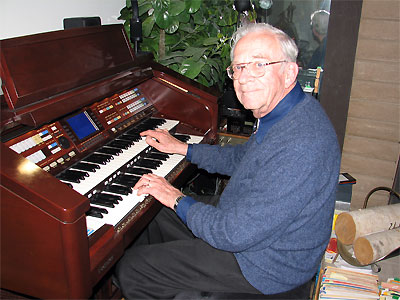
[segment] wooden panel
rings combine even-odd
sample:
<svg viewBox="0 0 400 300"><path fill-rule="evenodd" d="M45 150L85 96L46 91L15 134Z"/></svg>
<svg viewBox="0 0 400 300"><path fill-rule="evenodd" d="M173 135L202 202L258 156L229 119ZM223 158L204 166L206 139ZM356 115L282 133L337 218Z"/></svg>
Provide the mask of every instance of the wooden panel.
<svg viewBox="0 0 400 300"><path fill-rule="evenodd" d="M369 176L375 177L376 179L381 178L379 179L385 178L393 182L396 166L396 161L386 161L372 158L368 157L364 157L358 154L345 153L347 154L342 156L342 171L346 173L346 169L350 174L355 174L357 173ZM358 181L357 184L361 182ZM392 184L389 185L392 186Z"/></svg>
<svg viewBox="0 0 400 300"><path fill-rule="evenodd" d="M353 136L347 134L345 138L344 146L344 150L346 153L359 155L361 157L370 158L389 161L396 161L397 157L396 153L400 147L395 143L376 139Z"/></svg>
<svg viewBox="0 0 400 300"><path fill-rule="evenodd" d="M364 18L387 19L399 19L400 9L400 1L396 0L364 0L363 3L362 14Z"/></svg>
<svg viewBox="0 0 400 300"><path fill-rule="evenodd" d="M350 117L354 117L376 121L393 122L398 124L399 118L399 106L398 104L383 102L379 102L378 99L374 101L366 100L359 100L351 99L348 116Z"/></svg>
<svg viewBox="0 0 400 300"><path fill-rule="evenodd" d="M397 144L399 137L399 124L396 122L374 121L375 120L357 118L349 117L348 120L346 130L346 136L356 136L381 140L390 141Z"/></svg>
<svg viewBox="0 0 400 300"><path fill-rule="evenodd" d="M362 18L360 24L359 39L364 39L362 38L371 39L388 40L399 41L399 36L400 30L398 21L394 20L366 19Z"/></svg>
<svg viewBox="0 0 400 300"><path fill-rule="evenodd" d="M386 61L397 61L399 57L399 53L400 49L398 41L388 41L386 40L377 42L377 40L371 39L360 39L358 43L358 47L356 55L357 59L364 59Z"/></svg>
<svg viewBox="0 0 400 300"><path fill-rule="evenodd" d="M370 61L362 60L357 60L355 64L354 73L354 78L365 80L378 81L390 82L394 83L398 83L400 79L400 75L399 68L400 67L399 63L387 62L381 62L369 60Z"/></svg>
<svg viewBox="0 0 400 300"><path fill-rule="evenodd" d="M359 192L363 194L362 196L363 200L369 192L374 188L378 187L379 186L384 186L391 187L391 182L392 184L391 178L386 178L371 176L366 175L362 174L354 173L355 174L351 174L357 179L357 182L353 187L353 191ZM354 189L356 187L358 189ZM361 183L363 184L358 184Z"/></svg>
<svg viewBox="0 0 400 300"><path fill-rule="evenodd" d="M398 82L392 83L394 82L381 82L369 81L354 79L351 92L351 98L374 99L375 102L377 99L381 99L383 95L386 102L399 103L400 93L400 87Z"/></svg>

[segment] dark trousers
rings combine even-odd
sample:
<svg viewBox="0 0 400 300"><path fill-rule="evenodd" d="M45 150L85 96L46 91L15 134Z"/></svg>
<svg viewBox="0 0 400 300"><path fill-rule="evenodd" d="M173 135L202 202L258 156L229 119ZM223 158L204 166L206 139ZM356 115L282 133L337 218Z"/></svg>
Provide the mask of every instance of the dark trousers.
<svg viewBox="0 0 400 300"><path fill-rule="evenodd" d="M262 295L259 291L249 284L242 274L235 258L232 253L216 249L194 236L173 211L167 208L163 208L147 228L127 251L117 265L115 275L123 295L128 299L171 299L178 295L183 295L189 291L204 291L220 293L248 293ZM210 204L215 204L216 199L212 197ZM271 299L279 299L275 297Z"/></svg>

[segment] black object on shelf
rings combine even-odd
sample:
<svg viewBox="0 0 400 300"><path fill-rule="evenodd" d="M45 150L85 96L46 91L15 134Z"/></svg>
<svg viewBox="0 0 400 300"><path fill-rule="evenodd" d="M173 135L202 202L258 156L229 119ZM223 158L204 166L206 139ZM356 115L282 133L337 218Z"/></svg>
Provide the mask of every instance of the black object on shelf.
<svg viewBox="0 0 400 300"><path fill-rule="evenodd" d="M100 17L96 16L94 17L82 17L64 18L63 21L63 25L64 29L68 29L84 27L96 26L100 26L101 25L101 21Z"/></svg>

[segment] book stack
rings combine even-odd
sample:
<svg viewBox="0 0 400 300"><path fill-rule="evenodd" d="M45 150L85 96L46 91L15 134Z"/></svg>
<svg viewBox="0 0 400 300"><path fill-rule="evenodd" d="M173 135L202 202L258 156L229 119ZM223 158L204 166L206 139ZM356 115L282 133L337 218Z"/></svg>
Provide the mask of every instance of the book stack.
<svg viewBox="0 0 400 300"><path fill-rule="evenodd" d="M381 297L380 300L385 300L400 299L400 278L388 278L386 282L382 282L380 287L381 289L380 293Z"/></svg>
<svg viewBox="0 0 400 300"><path fill-rule="evenodd" d="M324 271L321 281L321 285L319 295L319 299L344 299L349 300L372 299L379 299L379 291L378 276L350 270L329 266L327 266Z"/></svg>

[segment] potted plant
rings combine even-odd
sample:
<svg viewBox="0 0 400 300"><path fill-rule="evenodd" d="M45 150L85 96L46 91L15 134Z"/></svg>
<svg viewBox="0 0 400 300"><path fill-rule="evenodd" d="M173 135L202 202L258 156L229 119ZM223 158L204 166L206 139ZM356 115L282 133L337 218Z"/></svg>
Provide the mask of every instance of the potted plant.
<svg viewBox="0 0 400 300"><path fill-rule="evenodd" d="M237 26L239 14L235 9L234 0L203 1L197 0L138 0L139 16L142 23L142 32L143 40L140 46L142 51L152 52L156 61L208 87L215 86L222 92L226 76L225 70L230 63L230 39ZM129 24L132 17L131 1L127 0L126 5L121 11L120 19L125 20L125 28L129 36L130 32ZM250 21L255 19L254 9L249 15Z"/></svg>

